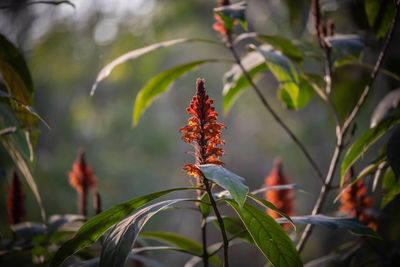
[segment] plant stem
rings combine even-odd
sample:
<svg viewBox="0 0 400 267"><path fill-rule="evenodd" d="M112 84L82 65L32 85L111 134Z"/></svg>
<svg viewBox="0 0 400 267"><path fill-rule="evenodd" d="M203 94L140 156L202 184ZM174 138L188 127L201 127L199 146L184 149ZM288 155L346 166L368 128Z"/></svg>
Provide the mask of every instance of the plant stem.
<svg viewBox="0 0 400 267"><path fill-rule="evenodd" d="M317 174L322 184L324 181L323 176L317 165L310 155L305 147L301 142L288 127L277 114L272 108L266 99L262 94L261 91L254 82L252 78L242 64L239 56L233 46L231 38L228 38L228 42L227 45L235 59L236 62L249 82L251 86L254 90L264 106L272 116L275 121L282 127L291 138L298 146L301 150Z"/></svg>
<svg viewBox="0 0 400 267"><path fill-rule="evenodd" d="M208 267L209 266L208 259L209 257L207 249L206 229L206 219L203 215L202 217L201 229L202 231L202 245L203 251L202 255L203 263L204 267ZM200 207L199 208L200 210Z"/></svg>
<svg viewBox="0 0 400 267"><path fill-rule="evenodd" d="M215 201L213 197L208 179L206 179L203 174L202 176L207 194L209 195L210 201L217 219L218 223L219 224L223 240L224 256L224 262L223 266L225 267L229 267L228 254L229 241L226 233L223 220L220 214Z"/></svg>
<svg viewBox="0 0 400 267"><path fill-rule="evenodd" d="M376 62L372 72L370 76L370 80L363 92L357 103L350 114L345 121L338 134L337 135L337 139L335 149L329 166L329 170L324 183L322 187L318 198L316 202L312 211L312 215L315 215L321 211L324 201L331 186L333 175L337 166L338 160L343 148L343 139L355 117L358 113L361 107L364 103L376 78L390 43L392 39L393 32L397 22L398 13L400 4L400 0L396 0L396 7L394 16L392 20L390 28L381 51ZM313 225L307 224L297 245L299 253L301 252L312 231Z"/></svg>

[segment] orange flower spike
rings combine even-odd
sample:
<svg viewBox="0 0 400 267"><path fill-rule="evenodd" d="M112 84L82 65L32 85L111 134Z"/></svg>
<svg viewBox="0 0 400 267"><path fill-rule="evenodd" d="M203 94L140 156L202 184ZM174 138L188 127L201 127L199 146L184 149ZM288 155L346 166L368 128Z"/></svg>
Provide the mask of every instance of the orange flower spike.
<svg viewBox="0 0 400 267"><path fill-rule="evenodd" d="M228 35L228 31L225 29L223 20L222 20L218 14L214 14L214 17L216 21L213 25L213 29L218 32L222 34L223 36L227 36ZM219 8L217 7L227 6L231 4L229 0L220 0L217 5L216 7Z"/></svg>
<svg viewBox="0 0 400 267"><path fill-rule="evenodd" d="M376 226L375 222L376 218L370 215L365 212L373 206L373 201L371 197L367 196L367 189L364 184L362 180L358 180L353 186L348 189L341 195L340 199L341 205L338 210L345 212L349 216L357 218L360 222L370 227L375 230ZM351 167L344 178L345 186L350 182L354 175L354 171Z"/></svg>
<svg viewBox="0 0 400 267"><path fill-rule="evenodd" d="M24 213L25 215L24 200L24 195L23 186L19 179L17 171L13 168L11 177L11 183L8 190L7 208L8 210L8 219L9 225L14 225L19 223L23 221Z"/></svg>
<svg viewBox="0 0 400 267"><path fill-rule="evenodd" d="M77 158L73 165L73 169L69 173L69 182L72 187L78 192L78 209L80 214L87 216L87 197L89 189L96 188L97 184L97 180L90 166L89 167L86 163L85 155L83 149L79 149Z"/></svg>
<svg viewBox="0 0 400 267"><path fill-rule="evenodd" d="M193 143L195 150L195 164L210 164L225 165L219 159L224 153L223 149L219 147L225 142L219 137L222 133L221 129L226 127L225 125L216 122L218 115L214 110L214 107L211 106L213 102L206 93L204 84L204 80L199 78L196 84L196 93L190 102L190 106L187 110L187 113L192 116L188 121L188 125L182 127L179 131L183 133L182 139L187 143ZM200 172L194 164L186 164L183 169L190 175L195 176L199 185L203 184L200 178ZM198 192L200 196L203 192Z"/></svg>
<svg viewBox="0 0 400 267"><path fill-rule="evenodd" d="M286 190L274 190L266 191L264 195L265 199L270 202L274 204L279 210L283 212L289 216L294 216L293 205L294 207L293 198L294 200L293 193L293 189L288 189ZM282 163L280 158L275 158L274 165L273 169L269 175L265 180L265 187L270 187L274 186L290 184L290 182L282 170ZM275 219L281 217L278 213L275 212L268 208L268 214ZM290 224L284 224L283 227L288 228Z"/></svg>

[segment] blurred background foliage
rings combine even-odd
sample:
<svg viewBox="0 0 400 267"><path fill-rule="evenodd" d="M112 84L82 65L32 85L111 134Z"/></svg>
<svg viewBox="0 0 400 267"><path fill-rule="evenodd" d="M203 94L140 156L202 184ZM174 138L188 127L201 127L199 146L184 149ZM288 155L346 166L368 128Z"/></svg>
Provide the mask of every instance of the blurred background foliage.
<svg viewBox="0 0 400 267"><path fill-rule="evenodd" d="M226 155L222 158L227 168L244 177L251 190L259 188L270 171L275 157L280 156L283 160L284 170L290 180L313 194L309 195L296 192L296 215L309 214L320 186L318 179L298 148L265 111L252 91L247 90L235 104L229 113L222 117L222 76L230 67L228 63L217 63L203 66L180 79L146 111L135 128L131 127L132 109L137 92L157 73L177 64L205 58L231 58L227 50L204 44L187 44L156 51L132 62L117 67L105 81L100 84L95 95L90 97L89 92L99 70L111 60L128 51L162 41L185 37L198 37L218 41L219 37L212 29L215 0L195 0L185 1L163 0L71 0L75 7L65 4L55 6L38 4L24 7L25 0L0 2L13 8L0 9L0 31L23 51L34 81L36 110L50 123L51 131L41 124L36 151L34 174L48 214L77 213L76 193L68 184L67 173L71 168L79 146L85 149L88 161L98 178L98 190L102 196L104 209L126 200L158 190L189 185L194 182L181 170L184 164L193 162L192 156L186 153L192 148L180 140L179 128L186 123L188 116L185 110L195 90L195 78L200 77L206 78L206 87L220 115L219 120L228 127L223 133ZM277 97L277 83L270 73L262 73L258 83L274 107L309 150L321 169L326 172L335 140L333 119L324 103L315 95L310 104L300 111L286 110ZM247 14L249 30L271 35L278 34L293 40L301 39L314 42L309 0L249 0ZM382 43L368 26L362 0L327 0L321 2L328 18L334 19L337 33L356 33L365 40L367 48L362 61L373 64ZM353 66L346 66L336 70L333 83L333 98L340 106L339 112L342 117L348 113L364 86L369 72ZM169 220L154 218L146 227L156 230L176 231L195 240L200 240L200 217L191 215L190 211L169 211ZM303 255L305 261L323 254L352 237L344 231L317 228ZM394 79L379 75L374 91L358 119L356 137L368 128L368 119L378 99L395 86ZM8 178L12 165L7 153L1 148L1 167L0 233L10 234L6 221L5 198ZM263 266L265 260L254 247L246 246L232 249L231 255L236 266ZM384 67L393 70L399 69L399 34L395 34L392 46L388 53ZM26 186L27 221L40 221L40 216L33 195ZM179 267L187 257L177 256L175 252L158 252L154 257ZM304 62L306 69L322 74L323 68L310 58ZM338 208L329 201L326 214ZM211 242L218 240L219 235L210 232ZM377 153L373 149L367 153ZM248 259L255 261L249 265ZM380 197L375 204L379 206Z"/></svg>

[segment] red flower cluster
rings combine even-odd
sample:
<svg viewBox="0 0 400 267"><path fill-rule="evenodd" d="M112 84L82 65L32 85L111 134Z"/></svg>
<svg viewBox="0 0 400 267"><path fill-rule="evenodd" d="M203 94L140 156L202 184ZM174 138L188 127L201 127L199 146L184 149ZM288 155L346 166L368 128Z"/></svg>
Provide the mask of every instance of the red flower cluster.
<svg viewBox="0 0 400 267"><path fill-rule="evenodd" d="M373 204L372 198L367 196L367 189L361 179L343 193L340 198L341 205L338 209L348 214L348 216L357 218L360 222L366 225L375 230L376 230L376 217L369 214L367 212L368 209L372 208ZM350 168L345 177L345 186L350 182L354 175L353 168Z"/></svg>
<svg viewBox="0 0 400 267"><path fill-rule="evenodd" d="M8 219L9 225L14 225L19 223L23 221L24 213L25 215L24 202L24 195L23 186L19 179L17 171L14 168L12 172L11 185L9 186L8 193L7 205L8 211Z"/></svg>
<svg viewBox="0 0 400 267"><path fill-rule="evenodd" d="M79 213L87 217L87 197L89 189L97 187L97 180L95 176L92 171L91 167L86 164L85 155L83 149L79 149L76 161L73 164L73 170L69 172L69 180L70 184L78 193L78 205Z"/></svg>
<svg viewBox="0 0 400 267"><path fill-rule="evenodd" d="M224 36L226 36L228 35L228 31L225 29L223 20L221 18L218 14L215 14L214 17L216 21L213 25L214 30L220 33ZM230 1L228 0L220 0L218 4L217 3L217 8L222 6L226 6L230 5Z"/></svg>
<svg viewBox="0 0 400 267"><path fill-rule="evenodd" d="M293 208L294 204L293 189L288 189L286 190L274 190L266 191L264 195L265 199L270 202L274 204L278 209L289 216L293 216L294 214ZM274 186L290 184L290 182L287 177L283 173L282 168L282 164L281 159L277 158L274 162L274 166L273 169L269 175L265 180L265 187L270 187ZM280 215L268 208L268 214L275 219L280 217ZM285 228L289 227L289 224L284 224L283 227Z"/></svg>
<svg viewBox="0 0 400 267"><path fill-rule="evenodd" d="M183 133L182 139L187 143L193 143L195 151L196 164L210 164L225 165L218 158L224 154L223 149L219 147L225 142L220 137L222 128L225 128L225 125L216 122L218 114L211 105L213 102L206 93L204 83L204 79L197 79L196 94L193 98L187 111L188 114L193 115L188 121L188 125L182 127L179 131ZM199 169L193 164L186 164L183 169L190 175L195 176L199 185L201 182Z"/></svg>
<svg viewBox="0 0 400 267"><path fill-rule="evenodd" d="M78 155L76 160L73 164L73 170L69 172L69 180L70 184L77 192L81 192L90 188L95 188L97 184L96 178L93 174L91 167L86 164L85 155L83 149L78 150Z"/></svg>

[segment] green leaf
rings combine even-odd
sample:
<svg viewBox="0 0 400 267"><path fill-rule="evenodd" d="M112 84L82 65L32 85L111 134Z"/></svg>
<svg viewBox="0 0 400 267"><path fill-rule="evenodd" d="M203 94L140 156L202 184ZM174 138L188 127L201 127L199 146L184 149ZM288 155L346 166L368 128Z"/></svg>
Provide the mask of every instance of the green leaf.
<svg viewBox="0 0 400 267"><path fill-rule="evenodd" d="M46 215L43 204L37 185L29 167L24 158L12 140L6 135L2 135L0 138L3 145L18 168L25 178L34 195L35 198L39 206L41 215L43 221L46 221Z"/></svg>
<svg viewBox="0 0 400 267"><path fill-rule="evenodd" d="M5 83L9 94L14 98L25 105L33 107L33 82L27 65L23 57L15 46L8 40L4 36L0 34L0 71ZM25 112L25 108L12 102L13 108L16 112L18 119L25 128L37 128L38 119L30 113ZM33 147L35 146L37 138L37 131L30 131L26 130L26 136L27 142L30 147L30 157L33 161Z"/></svg>
<svg viewBox="0 0 400 267"><path fill-rule="evenodd" d="M353 144L348 150L342 163L341 168L341 179L340 186L343 186L344 176L347 171L354 163L368 148L370 146L380 137L391 128L400 122L400 116L393 116L395 117L388 118L384 120L375 127L368 130L356 140Z"/></svg>
<svg viewBox="0 0 400 267"><path fill-rule="evenodd" d="M277 213L288 220L295 230L296 230L296 227L293 222L289 216L282 212L272 203L266 200L259 198L254 195L250 194L248 194L248 196L258 203L264 206L265 207L270 209Z"/></svg>
<svg viewBox="0 0 400 267"><path fill-rule="evenodd" d="M199 243L187 238L180 235L174 233L162 232L144 232L140 234L140 237L145 238L149 238L154 239L168 243L176 246L181 249L190 253L191 254L201 257L203 252L202 245ZM209 258L210 261L218 266L222 265L222 263L218 256L215 255Z"/></svg>
<svg viewBox="0 0 400 267"><path fill-rule="evenodd" d="M234 25L234 21L237 20L242 26L246 31L247 29L247 24L245 18L245 11L247 7L247 3L243 1L244 2L239 2L231 5L218 7L219 8L214 8L214 12L218 14L224 22L224 28L228 30L232 30Z"/></svg>
<svg viewBox="0 0 400 267"><path fill-rule="evenodd" d="M132 123L134 127L138 122L139 118L144 111L155 99L155 97L162 93L166 92L173 82L178 78L188 72L205 63L214 62L219 61L215 59L210 59L208 60L204 60L196 61L177 66L162 72L153 77L146 85L145 87L141 89L136 98L133 113L133 119Z"/></svg>
<svg viewBox="0 0 400 267"><path fill-rule="evenodd" d="M300 109L306 106L311 99L314 92L314 88L304 79L300 76L300 83L298 87L295 83L286 84L288 85L283 84L278 91L279 97L281 101L285 103L288 109Z"/></svg>
<svg viewBox="0 0 400 267"><path fill-rule="evenodd" d="M358 35L348 35L336 34L333 36L325 37L325 40L329 47L333 48L334 52L332 56L333 60L334 61L338 60L359 59L363 50L365 46L363 42Z"/></svg>
<svg viewBox="0 0 400 267"><path fill-rule="evenodd" d="M233 201L229 199L225 199L235 210L253 239L255 243L267 259L271 262L272 266L288 267L303 266L299 255L293 243L280 225L271 217L265 212L255 207L248 204L245 204L242 212L239 206Z"/></svg>
<svg viewBox="0 0 400 267"><path fill-rule="evenodd" d="M46 120L41 117L38 113L32 106L26 105L17 99L5 92L0 90L0 97L7 98L11 100L16 106L20 106L26 110L27 112L36 117L44 123L47 128L51 128Z"/></svg>
<svg viewBox="0 0 400 267"><path fill-rule="evenodd" d="M395 5L394 7L393 1L389 0L366 0L364 6L368 21L371 27L373 27L376 32L377 38L381 38L385 36L390 26L391 21L394 15Z"/></svg>
<svg viewBox="0 0 400 267"><path fill-rule="evenodd" d="M388 168L385 173L383 179L382 188L384 192L384 193L381 204L381 208L383 209L388 203L392 201L392 200L396 195L400 194L400 179L396 179L394 172L392 168Z"/></svg>
<svg viewBox="0 0 400 267"><path fill-rule="evenodd" d="M200 170L206 178L216 183L228 191L232 197L239 205L242 208L246 200L247 194L249 189L244 183L245 179L233 173L221 166L213 164L205 164L203 165L196 165Z"/></svg>
<svg viewBox="0 0 400 267"><path fill-rule="evenodd" d="M294 223L299 224L310 224L321 225L333 229L342 228L346 229L355 234L368 236L376 238L381 239L381 238L375 231L359 222L356 218L331 217L319 214L315 215L301 216L295 216L291 217ZM278 218L276 222L283 223L288 223L287 219L283 218Z"/></svg>
<svg viewBox="0 0 400 267"><path fill-rule="evenodd" d="M396 177L399 178L400 176L400 127L397 127L390 137L387 144L387 156L388 162L392 169Z"/></svg>
<svg viewBox="0 0 400 267"><path fill-rule="evenodd" d="M53 258L50 266L58 266L68 257L85 247L89 246L99 239L103 234L106 231L112 226L124 218L131 213L149 202L162 196L176 191L189 190L194 188L176 188L153 193L133 199L115 206L102 212L89 220L82 226L73 238L62 245Z"/></svg>
<svg viewBox="0 0 400 267"><path fill-rule="evenodd" d="M162 201L141 209L130 215L116 224L107 234L104 239L100 259L100 267L109 267L113 266L115 267L124 266L127 258L134 244L138 235L145 224L152 216L174 204L184 201L195 200L188 198L183 198L181 199L175 199Z"/></svg>
<svg viewBox="0 0 400 267"><path fill-rule="evenodd" d="M203 218L207 218L213 209L211 205L207 205L200 203L200 210L202 214ZM206 193L205 192L202 196L202 198L200 200L203 202L210 203L210 199L208 194Z"/></svg>
<svg viewBox="0 0 400 267"><path fill-rule="evenodd" d="M107 77L110 76L109 75L115 67L130 60L133 60L143 55L156 50L179 44L193 42L199 42L217 45L221 47L221 44L210 40L195 38L185 38L183 39L179 39L162 42L154 44L141 48L130 51L118 57L101 69L96 78L96 80L92 87L90 95L94 95L96 89L99 83Z"/></svg>
<svg viewBox="0 0 400 267"><path fill-rule="evenodd" d="M399 88L389 92L378 104L375 109L371 117L370 124L371 128L376 126L383 119L389 115L390 115L393 110L398 107L398 106L400 102L400 88Z"/></svg>
<svg viewBox="0 0 400 267"><path fill-rule="evenodd" d="M298 63L301 63L303 55L301 51L289 40L281 36L277 35L256 35L256 38L271 45L275 49L281 51L283 55L287 56L289 58Z"/></svg>
<svg viewBox="0 0 400 267"><path fill-rule="evenodd" d="M231 69L224 74L223 81L224 85L223 92L224 97L223 102L224 113L227 114L232 106L236 100L246 87L250 87L250 84L241 69L238 65L234 65ZM248 73L252 78L261 71L267 68L263 56L256 52L249 52L246 56L242 57L241 62L243 66Z"/></svg>
<svg viewBox="0 0 400 267"><path fill-rule="evenodd" d="M252 244L255 244L251 236L247 230L243 223L239 218L233 217L224 217L223 219L225 230L231 234L231 235L236 236ZM220 226L215 217L213 221L216 227L220 229Z"/></svg>

